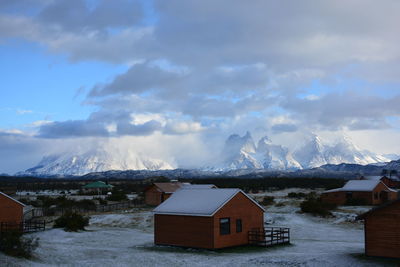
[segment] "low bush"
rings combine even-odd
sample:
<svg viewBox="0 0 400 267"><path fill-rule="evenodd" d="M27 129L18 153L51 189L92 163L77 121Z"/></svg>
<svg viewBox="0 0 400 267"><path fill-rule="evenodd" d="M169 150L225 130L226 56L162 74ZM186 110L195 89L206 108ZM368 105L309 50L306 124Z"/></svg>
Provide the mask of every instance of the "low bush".
<svg viewBox="0 0 400 267"><path fill-rule="evenodd" d="M317 198L310 198L300 203L301 211L306 213L310 213L314 215L325 217L330 216L332 215L331 210L332 210L336 209L336 205L331 203L322 202L321 199Z"/></svg>
<svg viewBox="0 0 400 267"><path fill-rule="evenodd" d="M77 201L72 205L82 209L89 210L96 210L96 203L92 200L86 199L82 199L84 200Z"/></svg>
<svg viewBox="0 0 400 267"><path fill-rule="evenodd" d="M7 232L0 233L0 251L1 251L8 255L15 257L31 258L33 252L38 246L38 238L31 238L23 237L21 231L11 231Z"/></svg>
<svg viewBox="0 0 400 267"><path fill-rule="evenodd" d="M297 198L297 199L301 198L305 198L307 195L304 193L300 192L300 193L299 193L292 192L288 193L287 197L290 198Z"/></svg>
<svg viewBox="0 0 400 267"><path fill-rule="evenodd" d="M270 196L265 196L261 202L261 204L265 206L270 205L274 203L274 197Z"/></svg>
<svg viewBox="0 0 400 267"><path fill-rule="evenodd" d="M83 228L89 224L89 218L76 213L70 212L68 212L61 216L55 221L54 228L65 228L63 229L67 231L71 231L86 230Z"/></svg>
<svg viewBox="0 0 400 267"><path fill-rule="evenodd" d="M106 200L113 201L123 201L128 199L126 194L124 192L118 191L114 191L113 190L112 195L107 196Z"/></svg>

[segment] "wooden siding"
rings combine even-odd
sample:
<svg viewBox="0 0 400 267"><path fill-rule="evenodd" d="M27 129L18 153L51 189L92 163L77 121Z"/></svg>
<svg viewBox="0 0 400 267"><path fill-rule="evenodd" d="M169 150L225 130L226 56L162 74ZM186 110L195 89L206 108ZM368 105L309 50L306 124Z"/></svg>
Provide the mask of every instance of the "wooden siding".
<svg viewBox="0 0 400 267"><path fill-rule="evenodd" d="M151 205L155 206L160 204L162 201L162 191L161 193L155 185L150 186L145 192L145 202L147 205Z"/></svg>
<svg viewBox="0 0 400 267"><path fill-rule="evenodd" d="M365 252L367 256L374 256L385 257L400 258L400 201L392 205L376 211L366 216L365 221Z"/></svg>
<svg viewBox="0 0 400 267"><path fill-rule="evenodd" d="M338 205L344 205L346 202L346 193L342 191L337 191L339 192L330 192L322 193L321 195L321 199L323 202L332 203Z"/></svg>
<svg viewBox="0 0 400 267"><path fill-rule="evenodd" d="M154 223L154 242L158 245L172 245L186 247L200 248L213 249L213 217L188 216L155 214Z"/></svg>
<svg viewBox="0 0 400 267"><path fill-rule="evenodd" d="M8 222L19 223L23 221L23 206L20 204L5 196L0 194L0 222Z"/></svg>
<svg viewBox="0 0 400 267"><path fill-rule="evenodd" d="M248 232L254 228L262 229L264 222L263 216L264 212L255 203L250 200L244 195L241 193L239 193L234 197L219 210L214 216L214 248L221 248L235 246L244 245L248 244ZM220 235L219 220L222 218L230 218L230 234L226 235ZM242 232L236 234L236 220L241 218L242 222Z"/></svg>

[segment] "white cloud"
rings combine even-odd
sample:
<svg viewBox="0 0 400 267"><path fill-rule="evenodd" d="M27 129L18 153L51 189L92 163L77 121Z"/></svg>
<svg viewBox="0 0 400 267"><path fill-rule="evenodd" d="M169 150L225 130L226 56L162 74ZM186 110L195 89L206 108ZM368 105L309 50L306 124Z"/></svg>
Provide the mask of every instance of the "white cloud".
<svg viewBox="0 0 400 267"><path fill-rule="evenodd" d="M16 112L18 115L22 115L31 113L34 111L31 110L17 109Z"/></svg>

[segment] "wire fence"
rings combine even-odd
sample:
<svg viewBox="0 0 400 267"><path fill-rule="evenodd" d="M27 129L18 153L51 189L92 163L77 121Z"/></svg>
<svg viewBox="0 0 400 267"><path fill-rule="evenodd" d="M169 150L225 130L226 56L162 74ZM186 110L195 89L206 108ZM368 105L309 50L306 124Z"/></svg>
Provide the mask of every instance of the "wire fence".
<svg viewBox="0 0 400 267"><path fill-rule="evenodd" d="M44 221L26 221L18 223L12 222L0 222L0 234L6 232L15 231L23 233L29 233L33 232L44 231L46 228L46 222Z"/></svg>
<svg viewBox="0 0 400 267"><path fill-rule="evenodd" d="M141 200L130 200L128 201L115 203L104 205L95 205L88 207L78 207L74 206L68 207L55 207L45 208L41 207L35 208L30 210L24 214L24 218L30 218L28 219L38 218L46 216L61 216L68 212L72 212L82 214L89 214L101 212L108 212L120 210L124 210L132 208L142 207L145 206L144 202Z"/></svg>

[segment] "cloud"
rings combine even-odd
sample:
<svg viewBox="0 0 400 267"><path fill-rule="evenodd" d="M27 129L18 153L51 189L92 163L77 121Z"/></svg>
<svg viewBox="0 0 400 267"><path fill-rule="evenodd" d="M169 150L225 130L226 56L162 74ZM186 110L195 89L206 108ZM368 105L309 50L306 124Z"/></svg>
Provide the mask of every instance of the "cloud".
<svg viewBox="0 0 400 267"><path fill-rule="evenodd" d="M60 28L67 31L73 31L104 30L108 28L111 28L127 26L132 26L138 23L142 18L142 8L139 1L131 0L118 0L93 2L94 6L89 6L87 2L82 0L68 1L70 0L59 0L51 3L44 8L37 17L37 20L44 24Z"/></svg>
<svg viewBox="0 0 400 267"><path fill-rule="evenodd" d="M272 126L271 129L274 133L289 132L293 132L297 131L297 126L293 124L276 124Z"/></svg>
<svg viewBox="0 0 400 267"><path fill-rule="evenodd" d="M163 70L156 66L151 66L145 63L132 66L126 73L119 75L110 83L104 86L98 85L94 87L90 93L90 96L100 96L116 94L129 94L134 93L138 94L144 92L148 92L154 90L158 90L173 87L179 80L179 75L175 73Z"/></svg>
<svg viewBox="0 0 400 267"><path fill-rule="evenodd" d="M28 114L33 112L34 111L30 110L17 109L16 112L19 116L20 115Z"/></svg>
<svg viewBox="0 0 400 267"><path fill-rule="evenodd" d="M149 135L154 133L154 132L162 129L161 123L157 121L153 120L138 125L137 124L125 123L119 123L117 126L117 133L120 135Z"/></svg>
<svg viewBox="0 0 400 267"><path fill-rule="evenodd" d="M73 137L96 136L100 137L110 136L104 125L100 123L90 122L83 120L70 120L68 121L58 122L54 122L47 124L43 125L40 127L38 136L46 138L58 138Z"/></svg>
<svg viewBox="0 0 400 267"><path fill-rule="evenodd" d="M65 55L72 62L92 61L130 66L128 70L103 83L93 81L84 103L96 110L87 117L76 120L35 122L31 125L38 128L38 142L67 140L72 143L82 137L100 139L151 140L145 143L150 146L157 140L180 143L181 139L200 151L215 146L230 133L256 129L259 135L300 135L304 132L325 130L359 132L394 129L396 125L391 118L400 118L399 100L400 32L399 1L349 0L344 3L306 0L301 2L254 0L250 6L247 2L236 0L211 1L155 0L151 10L146 10L142 1L76 1L24 0L20 1L0 1L0 39L18 38L45 47L49 53Z"/></svg>
<svg viewBox="0 0 400 267"><path fill-rule="evenodd" d="M314 126L335 130L340 129L344 127L348 127L353 130L370 129L379 129L389 127L390 124L385 121L389 116L400 117L400 108L398 104L400 100L400 94L393 97L385 97L369 95L365 95L353 92L347 92L345 93L331 93L317 99L301 98L295 97L288 99L282 100L282 106L291 112L292 116L297 119Z"/></svg>
<svg viewBox="0 0 400 267"><path fill-rule="evenodd" d="M197 122L170 122L166 124L164 132L167 134L180 134L197 133L202 131L206 129L200 124L202 123Z"/></svg>

